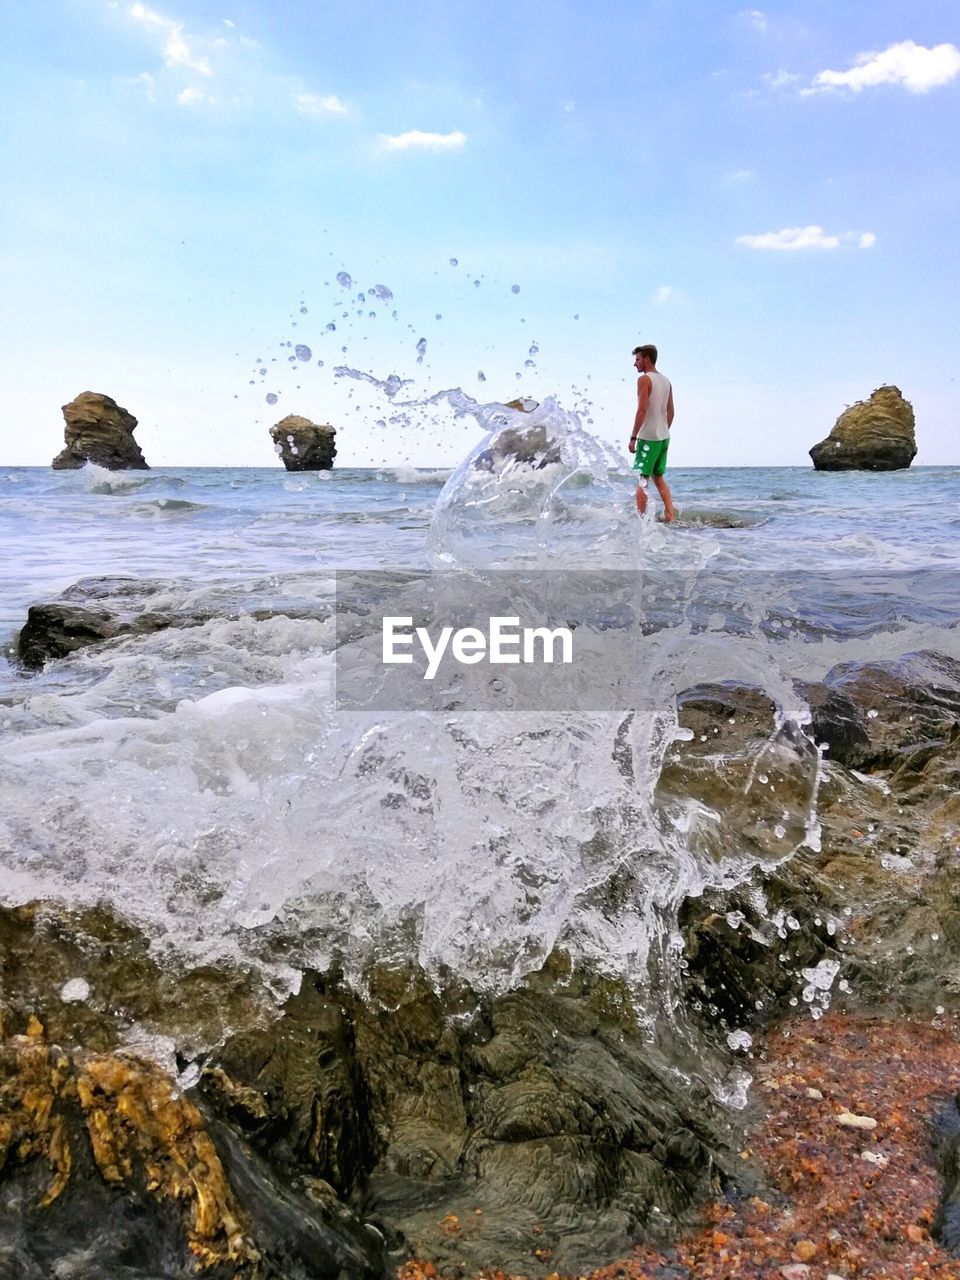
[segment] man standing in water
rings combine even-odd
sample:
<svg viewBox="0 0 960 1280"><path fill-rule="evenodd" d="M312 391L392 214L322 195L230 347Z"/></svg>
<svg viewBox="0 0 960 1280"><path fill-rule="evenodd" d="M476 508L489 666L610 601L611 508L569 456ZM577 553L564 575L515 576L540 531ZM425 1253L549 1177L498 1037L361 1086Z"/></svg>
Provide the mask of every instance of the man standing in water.
<svg viewBox="0 0 960 1280"><path fill-rule="evenodd" d="M671 382L655 369L658 353L656 346L647 344L633 349L634 362L638 372L638 405L634 425L629 444L630 451L635 452L634 469L640 472L636 497L637 510L641 516L645 514L647 505L647 482L651 476L664 505L664 520L671 523L675 516L671 493L664 477L671 428L674 418L674 404Z"/></svg>

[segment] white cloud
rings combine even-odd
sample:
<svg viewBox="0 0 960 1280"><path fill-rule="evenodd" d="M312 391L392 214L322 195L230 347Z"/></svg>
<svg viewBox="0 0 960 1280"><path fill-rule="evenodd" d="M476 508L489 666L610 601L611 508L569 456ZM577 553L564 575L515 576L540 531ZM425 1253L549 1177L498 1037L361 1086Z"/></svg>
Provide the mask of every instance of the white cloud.
<svg viewBox="0 0 960 1280"><path fill-rule="evenodd" d="M227 17L222 20L224 25L231 29L235 27L235 22Z"/></svg>
<svg viewBox="0 0 960 1280"><path fill-rule="evenodd" d="M129 15L150 29L155 31L162 37L165 63L168 67L177 67L187 69L209 77L213 75L212 68L206 58L196 56L192 53L184 33L183 24L157 13L138 2L131 6Z"/></svg>
<svg viewBox="0 0 960 1280"><path fill-rule="evenodd" d="M764 12L756 9L748 9L740 12L739 16L749 22L754 28L762 33L767 32L767 17Z"/></svg>
<svg viewBox="0 0 960 1280"><path fill-rule="evenodd" d="M855 245L861 249L871 248L877 239L873 232L833 234L827 234L821 226L810 225L805 227L795 227L753 235L743 235L736 238L736 244L754 249L778 251L833 250L845 245Z"/></svg>
<svg viewBox="0 0 960 1280"><path fill-rule="evenodd" d="M295 99L297 111L301 114L311 116L334 114L342 115L347 113L348 109L342 101L334 95L328 95L324 96L309 92L299 92Z"/></svg>
<svg viewBox="0 0 960 1280"><path fill-rule="evenodd" d="M856 57L853 67L846 71L822 70L815 76L811 87L803 91L807 94L845 89L858 94L866 88L887 84L900 85L912 93L921 94L946 84L960 76L960 48L953 44L945 43L929 48L908 40L889 46L885 51L863 53Z"/></svg>
<svg viewBox="0 0 960 1280"><path fill-rule="evenodd" d="M757 176L754 170L746 169L738 169L740 170L730 171L721 175L720 182L723 187L742 187L755 181Z"/></svg>
<svg viewBox="0 0 960 1280"><path fill-rule="evenodd" d="M444 134L411 130L398 135L379 135L380 140L385 149L393 151L416 149L443 151L458 150L467 143L467 135L458 130Z"/></svg>
<svg viewBox="0 0 960 1280"><path fill-rule="evenodd" d="M666 303L679 301L681 297L680 293L677 289L670 285L663 285L656 290L653 296L654 303L662 305Z"/></svg>
<svg viewBox="0 0 960 1280"><path fill-rule="evenodd" d="M800 75L789 72L782 68L775 73L765 73L762 78L768 86L773 89L778 89L787 87L796 83L802 79Z"/></svg>
<svg viewBox="0 0 960 1280"><path fill-rule="evenodd" d="M195 87L189 87L184 89L178 94L177 99L178 104L184 106L192 106L206 100L207 96L203 91Z"/></svg>
<svg viewBox="0 0 960 1280"><path fill-rule="evenodd" d="M156 98L156 83L154 78L150 73L144 72L134 78L134 83L142 87L149 102L155 102Z"/></svg>

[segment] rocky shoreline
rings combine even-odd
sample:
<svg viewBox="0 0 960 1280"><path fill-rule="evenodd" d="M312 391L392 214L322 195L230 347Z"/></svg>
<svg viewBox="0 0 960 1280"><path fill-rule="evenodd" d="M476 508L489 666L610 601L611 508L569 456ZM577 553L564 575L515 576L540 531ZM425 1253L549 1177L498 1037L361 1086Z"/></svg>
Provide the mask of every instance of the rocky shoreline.
<svg viewBox="0 0 960 1280"><path fill-rule="evenodd" d="M695 1228L704 1203L773 1195L770 1170L743 1155L751 1115L719 1105L704 1081L745 1072L762 1077L759 1045L802 1011L814 1039L836 1011L936 1019L956 1010L960 970L960 662L920 652L895 661L845 664L802 690L814 717L808 733L778 723L772 702L757 690L733 683L697 687L680 697L679 723L691 733L668 753L657 789L660 807L688 795L733 822L757 852L758 869L748 884L686 900L678 918L684 951L676 987L662 994L675 1015L653 1034L631 990L558 952L514 991L492 997L446 975L384 965L367 972L362 992L334 972L309 974L278 1014L245 972L176 969L105 907L78 914L48 902L0 909L3 1045L0 1064L0 1269L33 1280L66 1266L73 1280L193 1275L303 1278L388 1275L414 1257L444 1276L468 1276L490 1267L518 1275L582 1274L644 1241L662 1246ZM818 753L820 839L783 862L778 842L794 842ZM722 830L705 823L696 832L701 856L722 855ZM749 771L762 750L762 788Z"/></svg>

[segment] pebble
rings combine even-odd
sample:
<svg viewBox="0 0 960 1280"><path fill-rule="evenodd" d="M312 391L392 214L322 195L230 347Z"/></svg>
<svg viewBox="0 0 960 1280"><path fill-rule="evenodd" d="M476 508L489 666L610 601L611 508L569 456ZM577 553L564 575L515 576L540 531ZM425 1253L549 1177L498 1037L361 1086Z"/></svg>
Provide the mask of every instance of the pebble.
<svg viewBox="0 0 960 1280"><path fill-rule="evenodd" d="M881 1168L885 1168L889 1162L889 1158L881 1153L873 1151L866 1150L861 1153L860 1160L876 1165Z"/></svg>
<svg viewBox="0 0 960 1280"><path fill-rule="evenodd" d="M807 1265L800 1263L796 1263L780 1267L780 1273L784 1280L807 1280L811 1272L811 1268Z"/></svg>
<svg viewBox="0 0 960 1280"><path fill-rule="evenodd" d="M845 1127L860 1129L871 1130L875 1128L877 1124L876 1119L867 1116L859 1115L848 1112L844 1112L837 1116L837 1123Z"/></svg>
<svg viewBox="0 0 960 1280"><path fill-rule="evenodd" d="M813 1100L823 1100L823 1093L818 1088L809 1087L806 1090L806 1097Z"/></svg>

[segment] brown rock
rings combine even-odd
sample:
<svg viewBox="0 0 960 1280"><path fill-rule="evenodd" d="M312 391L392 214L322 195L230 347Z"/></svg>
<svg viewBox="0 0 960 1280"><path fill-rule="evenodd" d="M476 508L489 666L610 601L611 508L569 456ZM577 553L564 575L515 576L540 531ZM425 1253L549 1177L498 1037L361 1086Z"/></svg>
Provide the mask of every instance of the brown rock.
<svg viewBox="0 0 960 1280"><path fill-rule="evenodd" d="M62 408L65 420L65 447L52 461L52 469L79 469L89 461L112 470L135 469L149 469L141 451L133 436L138 420L108 396L98 393L84 392Z"/></svg>
<svg viewBox="0 0 960 1280"><path fill-rule="evenodd" d="M857 402L842 413L827 438L811 448L810 454L816 470L867 470L882 471L908 468L916 454L915 422L912 404L904 399L899 389L893 385L877 388L866 401Z"/></svg>
<svg viewBox="0 0 960 1280"><path fill-rule="evenodd" d="M269 429L275 449L288 471L321 470L332 469L336 455L335 440L335 430L330 424L316 424L301 415L289 415Z"/></svg>

